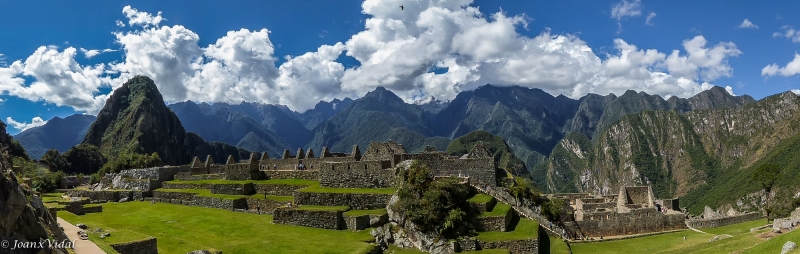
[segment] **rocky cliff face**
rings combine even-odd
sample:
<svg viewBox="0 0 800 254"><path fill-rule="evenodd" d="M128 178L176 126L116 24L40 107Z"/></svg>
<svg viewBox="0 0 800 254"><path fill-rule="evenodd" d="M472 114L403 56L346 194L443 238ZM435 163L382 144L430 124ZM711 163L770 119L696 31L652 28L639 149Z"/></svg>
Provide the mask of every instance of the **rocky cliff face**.
<svg viewBox="0 0 800 254"><path fill-rule="evenodd" d="M224 161L228 154L233 155L238 160L247 156L250 152L237 150L234 146L217 143L207 143L196 134L187 133L176 115L166 106L156 85L150 78L143 76L136 76L114 91L87 132L83 142L97 146L110 160L124 152L132 152L146 154L157 152L164 163L171 165L177 165L188 164L194 156L204 157L211 154L215 161Z"/></svg>
<svg viewBox="0 0 800 254"><path fill-rule="evenodd" d="M787 92L736 108L700 109L704 108L737 105L741 101L729 102L720 99L716 104L702 100L689 100L684 103L697 110L682 114L678 110L666 111L646 111L636 114L625 115L598 134L592 143L585 135L574 133L562 139L552 152L546 163L538 165L534 171L539 173L535 179L540 184L555 192L590 192L602 194L612 194L617 192L622 185L652 185L656 196L663 198L681 197L701 186L710 188L709 183L726 175L749 174L742 171L760 162L786 139L797 135L800 128L800 100L797 95ZM704 96L715 96L711 93Z"/></svg>
<svg viewBox="0 0 800 254"><path fill-rule="evenodd" d="M39 197L34 195L29 188L20 184L14 173L10 171L10 165L4 152L8 147L8 143L2 142L0 146L0 169L2 173L0 177L0 239L13 243L18 242L34 242L38 243L48 239L60 242L67 240L67 237L44 205ZM63 249L22 249L14 251L8 249L3 245L0 252L5 253L68 253ZM0 136L8 136L5 130L5 124L0 121Z"/></svg>

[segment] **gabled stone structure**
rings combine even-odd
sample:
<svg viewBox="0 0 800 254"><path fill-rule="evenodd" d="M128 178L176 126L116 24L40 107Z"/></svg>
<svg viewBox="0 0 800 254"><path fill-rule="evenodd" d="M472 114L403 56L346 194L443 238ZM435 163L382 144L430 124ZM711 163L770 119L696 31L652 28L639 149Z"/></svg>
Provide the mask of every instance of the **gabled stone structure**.
<svg viewBox="0 0 800 254"><path fill-rule="evenodd" d="M203 162L201 162L198 156L195 156L191 164L191 168L199 168L204 167L204 166Z"/></svg>
<svg viewBox="0 0 800 254"><path fill-rule="evenodd" d="M424 149L423 153L438 153L438 152L435 147L430 146L426 146Z"/></svg>
<svg viewBox="0 0 800 254"><path fill-rule="evenodd" d="M329 151L327 147L323 147L322 150L322 152L320 158L326 158L331 157L331 153Z"/></svg>
<svg viewBox="0 0 800 254"><path fill-rule="evenodd" d="M205 167L208 168L214 165L215 164L213 159L211 155L208 155L205 162Z"/></svg>
<svg viewBox="0 0 800 254"><path fill-rule="evenodd" d="M291 158L291 157L290 153L288 149L285 149L282 156L282 159L287 159Z"/></svg>
<svg viewBox="0 0 800 254"><path fill-rule="evenodd" d="M482 141L478 141L473 147L470 151L468 157L471 158L493 158L493 155L483 143Z"/></svg>
<svg viewBox="0 0 800 254"><path fill-rule="evenodd" d="M298 148L297 154L296 155L296 159L304 159L305 157L305 153L303 149L302 148Z"/></svg>
<svg viewBox="0 0 800 254"><path fill-rule="evenodd" d="M362 155L358 145L354 145L352 150L351 155L355 160L361 160Z"/></svg>
<svg viewBox="0 0 800 254"><path fill-rule="evenodd" d="M267 153L266 151L264 152L263 153L261 157L261 161L268 161L269 159L268 151Z"/></svg>
<svg viewBox="0 0 800 254"><path fill-rule="evenodd" d="M309 148L307 153L306 154L306 158L314 158L315 156L312 148Z"/></svg>
<svg viewBox="0 0 800 254"><path fill-rule="evenodd" d="M236 163L232 155L229 155L227 159L226 165L232 165Z"/></svg>

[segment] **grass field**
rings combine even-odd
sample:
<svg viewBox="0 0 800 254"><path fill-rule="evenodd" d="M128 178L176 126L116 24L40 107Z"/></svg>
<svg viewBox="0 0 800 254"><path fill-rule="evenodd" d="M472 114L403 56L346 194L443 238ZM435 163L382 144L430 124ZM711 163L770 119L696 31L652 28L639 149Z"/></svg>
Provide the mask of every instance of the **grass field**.
<svg viewBox="0 0 800 254"><path fill-rule="evenodd" d="M351 216L370 215L380 215L385 214L387 213L386 209L377 209L373 210L351 210L344 213L344 215Z"/></svg>
<svg viewBox="0 0 800 254"><path fill-rule="evenodd" d="M494 206L493 210L490 212L485 212L480 214L480 217L488 217L501 216L505 216L511 208L511 206L504 203L498 203L498 204Z"/></svg>
<svg viewBox="0 0 800 254"><path fill-rule="evenodd" d="M364 253L372 247L366 242L372 239L368 231L357 232L329 230L277 224L272 224L272 216L232 212L227 210L170 204L143 202L128 202L124 203L103 203L104 212L79 216L63 211L58 212L59 216L73 224L84 223L92 227L98 227L111 231L112 237L103 240L92 238L102 245L106 242L137 240L152 236L157 238L160 253L186 253L194 250L214 248L227 253Z"/></svg>
<svg viewBox="0 0 800 254"><path fill-rule="evenodd" d="M530 220L522 218L517 225L514 231L508 232L482 232L478 234L475 238L482 241L491 242L507 240L517 240L533 238L536 239L538 236L538 222L534 220Z"/></svg>
<svg viewBox="0 0 800 254"><path fill-rule="evenodd" d="M480 193L482 194L477 194L468 200L468 202L479 204L483 204L487 203L493 199L493 197L489 195Z"/></svg>
<svg viewBox="0 0 800 254"><path fill-rule="evenodd" d="M549 236L550 246L550 253L553 254L570 254L570 249L566 242L565 243L563 239L557 237L551 236Z"/></svg>
<svg viewBox="0 0 800 254"><path fill-rule="evenodd" d="M750 232L750 228L766 225L766 219L756 220L717 228L703 228L698 230L706 232L706 234L688 230L672 233L629 239L596 243L577 243L571 245L573 253L628 253L634 249L638 253L738 253L779 253L782 246L787 240L800 240L800 231L781 235L770 240L763 239L756 236L771 229L765 229L755 232ZM729 235L733 237L710 241L716 235Z"/></svg>
<svg viewBox="0 0 800 254"><path fill-rule="evenodd" d="M319 211L346 211L350 209L348 206L320 206L306 205L302 205L297 207L298 210Z"/></svg>

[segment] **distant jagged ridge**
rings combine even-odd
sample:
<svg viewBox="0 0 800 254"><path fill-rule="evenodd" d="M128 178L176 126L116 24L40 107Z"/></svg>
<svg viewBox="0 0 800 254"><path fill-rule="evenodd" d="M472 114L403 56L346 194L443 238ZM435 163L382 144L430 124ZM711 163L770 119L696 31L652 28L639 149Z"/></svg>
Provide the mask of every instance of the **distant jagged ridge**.
<svg viewBox="0 0 800 254"><path fill-rule="evenodd" d="M41 159L48 149L53 148L62 153L66 152L70 148L82 142L91 124L95 121L96 117L91 115L75 114L64 118L56 117L49 120L45 125L32 128L25 130L14 136L33 159Z"/></svg>
<svg viewBox="0 0 800 254"><path fill-rule="evenodd" d="M181 165L190 163L194 156L204 157L210 154L216 161L224 161L228 155L233 155L235 159L239 160L248 156L250 152L226 144L214 142L208 144L197 134L186 132L179 119L165 104L161 95L152 79L145 76L135 76L113 92L89 129L82 143L96 145L106 157L111 160L123 152L130 152L144 154L158 153L163 162L170 165Z"/></svg>

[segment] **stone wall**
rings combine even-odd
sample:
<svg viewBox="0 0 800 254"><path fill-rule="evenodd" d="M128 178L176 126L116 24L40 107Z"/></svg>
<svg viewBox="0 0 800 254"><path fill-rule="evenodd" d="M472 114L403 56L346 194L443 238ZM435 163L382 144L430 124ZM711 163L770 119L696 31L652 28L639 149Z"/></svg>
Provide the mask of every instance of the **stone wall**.
<svg viewBox="0 0 800 254"><path fill-rule="evenodd" d="M225 180L257 180L266 179L265 173L258 171L254 172L247 168L234 168L232 169L226 169L224 173L225 175ZM249 166L248 164L243 166Z"/></svg>
<svg viewBox="0 0 800 254"><path fill-rule="evenodd" d="M86 213L93 213L102 212L103 210L102 206L101 205L98 205L94 206L84 206L83 208L83 212Z"/></svg>
<svg viewBox="0 0 800 254"><path fill-rule="evenodd" d="M478 217L475 222L476 230L480 232L494 231L505 232L509 231L511 225L515 220L519 221L519 216L515 213L513 209L509 209L505 215L500 216L496 216Z"/></svg>
<svg viewBox="0 0 800 254"><path fill-rule="evenodd" d="M247 198L246 201L247 205L247 209L251 211L260 211L267 214L273 214L273 211L277 208L285 206L288 204L291 204L291 201L285 202L287 201L278 201L266 199Z"/></svg>
<svg viewBox="0 0 800 254"><path fill-rule="evenodd" d="M219 208L228 210L241 209L247 209L247 202L245 198L232 199L228 199L212 197L208 197L196 195L193 199L193 205L196 206L211 208Z"/></svg>
<svg viewBox="0 0 800 254"><path fill-rule="evenodd" d="M539 246L538 239L533 238L531 239L517 240L503 241L491 242L477 241L479 249L508 249L510 254L535 253L539 253L538 246Z"/></svg>
<svg viewBox="0 0 800 254"><path fill-rule="evenodd" d="M294 193L294 200L295 204L302 205L331 206L347 206L357 210L365 210L385 208L392 195L390 194L373 194L351 193L327 193L305 192L299 191Z"/></svg>
<svg viewBox="0 0 800 254"><path fill-rule="evenodd" d="M195 193L173 192L169 192L157 190L156 189L153 193L153 197L158 199L167 200L172 200L193 201L194 199ZM161 201L164 202L168 202L166 201ZM167 203L171 203L173 202L169 202Z"/></svg>
<svg viewBox="0 0 800 254"><path fill-rule="evenodd" d="M112 190L97 191L83 190L78 190L72 189L67 192L67 194L73 197L85 197L90 199L93 201L103 202L106 201L113 202L117 202L126 197L129 200L140 199L147 195L141 191Z"/></svg>
<svg viewBox="0 0 800 254"><path fill-rule="evenodd" d="M218 194L239 195L252 195L256 193L254 187L253 183L248 183L244 184L211 184L210 189L212 194Z"/></svg>
<svg viewBox="0 0 800 254"><path fill-rule="evenodd" d="M293 208L279 208L274 210L273 223L294 225L318 228L339 230L345 228L345 225L343 217L343 211L320 211L304 210Z"/></svg>
<svg viewBox="0 0 800 254"><path fill-rule="evenodd" d="M261 160L259 164L259 169L263 171L271 171L275 170L282 171L286 171L295 170L297 165L302 163L307 169L317 169L325 163L330 162L352 162L356 161L354 157L330 157L326 158L312 158L298 159L294 158L282 159L277 159Z"/></svg>
<svg viewBox="0 0 800 254"><path fill-rule="evenodd" d="M750 221L756 220L762 218L762 214L754 212L736 216L713 219L686 220L686 224L691 227L696 228L714 228L734 224Z"/></svg>
<svg viewBox="0 0 800 254"><path fill-rule="evenodd" d="M110 245L114 250L121 254L158 254L157 243L157 238L150 238L145 240L129 242L125 243L113 244Z"/></svg>
<svg viewBox="0 0 800 254"><path fill-rule="evenodd" d="M664 214L652 208L643 208L641 209L631 209L630 213L619 213L612 211L585 213L583 216L583 221L578 221L566 223L568 232L574 232L574 236L580 236L581 232L584 236L591 237L637 234L682 229L686 228L684 214Z"/></svg>
<svg viewBox="0 0 800 254"><path fill-rule="evenodd" d="M266 179L300 179L316 181L319 180L319 171L315 170L267 170L263 171L266 175Z"/></svg>
<svg viewBox="0 0 800 254"><path fill-rule="evenodd" d="M471 158L463 159L451 157L438 153L430 154L405 154L395 155L393 161L392 167L405 160L418 160L433 170L434 176L464 176L470 178L470 183L477 186L497 186L496 169L493 158Z"/></svg>
<svg viewBox="0 0 800 254"><path fill-rule="evenodd" d="M295 191L306 187L308 186L302 185L278 184L263 184L255 183L254 186L256 193L261 194L267 193L267 195L286 196L293 196Z"/></svg>
<svg viewBox="0 0 800 254"><path fill-rule="evenodd" d="M175 175L175 180L184 181L190 181L211 180L222 180L226 178L225 174L191 174L187 172L180 172Z"/></svg>
<svg viewBox="0 0 800 254"><path fill-rule="evenodd" d="M491 200L485 203L471 203L472 207L478 211L485 212L491 212L497 203L497 199L493 198Z"/></svg>
<svg viewBox="0 0 800 254"><path fill-rule="evenodd" d="M162 188L167 189L210 189L212 184L189 183L176 182L166 182L162 183Z"/></svg>
<svg viewBox="0 0 800 254"><path fill-rule="evenodd" d="M319 176L320 186L338 188L388 188L393 186L395 182L395 169L383 169L382 162L378 161L369 161L361 162L331 163L325 163L319 170Z"/></svg>
<svg viewBox="0 0 800 254"><path fill-rule="evenodd" d="M372 227L378 227L388 222L388 214L374 214L353 216L344 214L343 216L346 228L353 231L362 230Z"/></svg>

